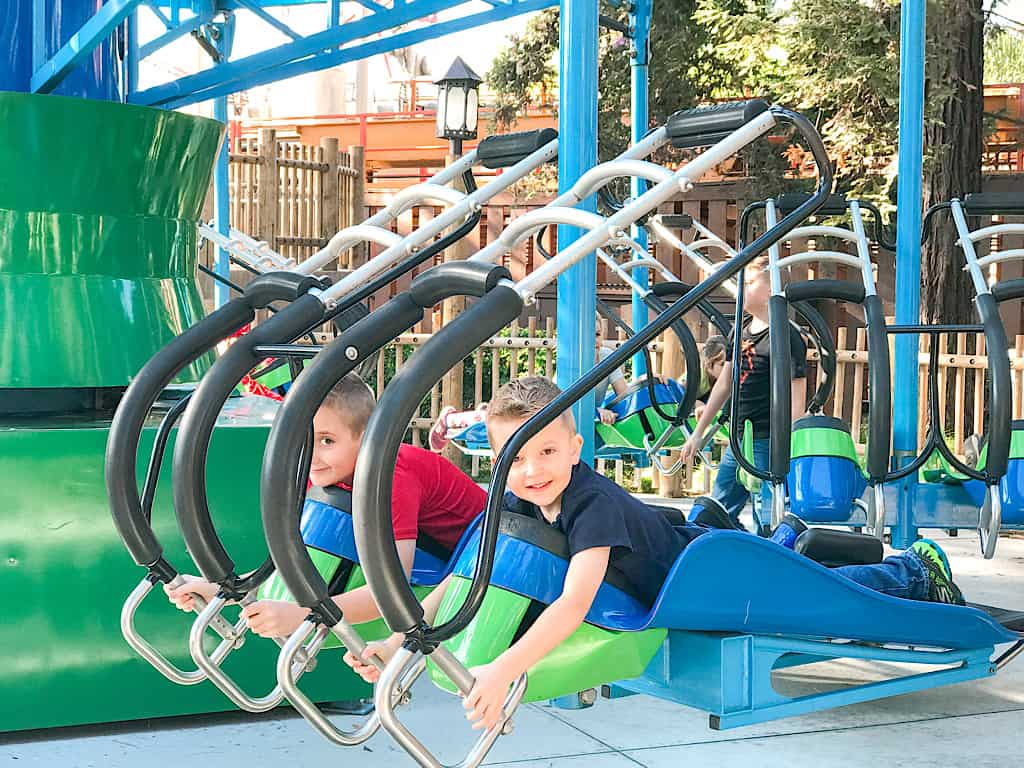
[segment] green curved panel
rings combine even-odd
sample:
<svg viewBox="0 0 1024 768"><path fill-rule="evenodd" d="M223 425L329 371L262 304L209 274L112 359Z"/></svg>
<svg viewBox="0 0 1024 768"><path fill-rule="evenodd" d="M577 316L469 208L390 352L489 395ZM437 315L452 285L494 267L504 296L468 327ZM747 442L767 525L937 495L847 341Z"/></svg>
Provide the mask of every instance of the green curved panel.
<svg viewBox="0 0 1024 768"><path fill-rule="evenodd" d="M847 458L859 467L860 461L851 435L844 431L837 429L810 427L792 431L791 439L791 458L821 456Z"/></svg>
<svg viewBox="0 0 1024 768"><path fill-rule="evenodd" d="M528 686L523 702L545 700L582 691L606 683L640 676L666 638L667 630L653 629L637 632L614 632L585 623L528 672ZM490 586L479 611L469 626L444 645L467 667L489 663L509 647L530 604L530 599L506 590ZM470 580L460 577L453 577L438 613L436 624L452 617L469 593ZM455 686L431 661L428 666L432 680L438 686L455 694Z"/></svg>
<svg viewBox="0 0 1024 768"><path fill-rule="evenodd" d="M329 584L342 558L308 546L307 551L321 577ZM295 601L276 570L258 590L258 599ZM377 619L354 626L364 642L386 639L391 633L383 619ZM366 584L365 576L360 566L354 566L344 591L348 592ZM332 633L323 644L323 649L341 648L344 644ZM413 592L421 602L432 590L425 587L414 586Z"/></svg>
<svg viewBox="0 0 1024 768"><path fill-rule="evenodd" d="M0 361L0 388L123 387L157 350L204 315L196 281L196 228L224 128L214 121L177 113L92 100L0 92ZM209 360L202 359L181 374L180 381L196 380Z"/></svg>

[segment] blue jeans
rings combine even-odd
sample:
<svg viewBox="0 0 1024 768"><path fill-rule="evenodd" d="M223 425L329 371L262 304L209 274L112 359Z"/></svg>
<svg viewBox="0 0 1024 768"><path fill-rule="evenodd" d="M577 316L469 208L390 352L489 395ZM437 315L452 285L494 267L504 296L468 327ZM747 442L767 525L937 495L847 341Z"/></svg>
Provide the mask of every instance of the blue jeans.
<svg viewBox="0 0 1024 768"><path fill-rule="evenodd" d="M730 446L727 446L720 461L716 478L711 494L713 498L721 503L730 517L735 523L739 524L739 516L749 500L749 493L737 479L737 472L738 466ZM753 440L754 464L759 469L767 469L768 465L769 442L767 438Z"/></svg>
<svg viewBox="0 0 1024 768"><path fill-rule="evenodd" d="M870 565L852 565L835 568L833 571L871 590L895 597L914 600L926 600L928 596L929 579L927 571L917 555L911 549L886 558L882 563Z"/></svg>

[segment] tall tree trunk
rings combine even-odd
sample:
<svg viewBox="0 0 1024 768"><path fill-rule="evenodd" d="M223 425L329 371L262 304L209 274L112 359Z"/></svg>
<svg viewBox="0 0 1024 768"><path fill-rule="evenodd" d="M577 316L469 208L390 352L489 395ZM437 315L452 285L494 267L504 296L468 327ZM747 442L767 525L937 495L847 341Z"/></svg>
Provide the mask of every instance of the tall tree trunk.
<svg viewBox="0 0 1024 768"><path fill-rule="evenodd" d="M984 20L981 0L937 0L929 4L927 38L929 55L926 70L926 104L924 194L924 207L981 190L982 123L983 117L983 42ZM973 290L968 274L963 271L963 253L955 243L958 238L948 217L941 216L933 227L930 239L922 252L922 315L925 322L969 322L974 319Z"/></svg>

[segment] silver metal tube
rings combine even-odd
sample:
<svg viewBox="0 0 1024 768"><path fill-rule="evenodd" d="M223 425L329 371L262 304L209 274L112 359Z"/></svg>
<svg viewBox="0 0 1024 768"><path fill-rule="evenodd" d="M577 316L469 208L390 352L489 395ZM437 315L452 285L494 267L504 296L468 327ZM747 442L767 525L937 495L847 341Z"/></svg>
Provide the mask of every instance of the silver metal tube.
<svg viewBox="0 0 1024 768"><path fill-rule="evenodd" d="M375 712L353 731L346 731L335 726L297 686L297 675L307 667L296 659L302 651L310 658L314 658L331 632L329 628L317 625L307 620L287 639L279 655L276 669L278 683L289 703L322 735L334 744L341 746L351 746L361 744L370 738L380 728L380 721ZM312 640L306 641L312 634Z"/></svg>
<svg viewBox="0 0 1024 768"><path fill-rule="evenodd" d="M294 269L296 263L294 259L284 257L276 252L265 242L257 241L239 230L231 228L227 237L201 221L198 225L198 230L201 236L233 254L252 268L264 271L269 263L270 268L277 270L287 270Z"/></svg>
<svg viewBox="0 0 1024 768"><path fill-rule="evenodd" d="M661 166L641 159L620 157L600 164L586 171L568 191L557 199L563 204L562 198L568 197L570 204L577 204L614 179L626 176L641 178L657 183L672 178L673 172Z"/></svg>
<svg viewBox="0 0 1024 768"><path fill-rule="evenodd" d="M786 237L790 238L803 237L807 238L824 237L830 237L850 242L856 242L859 236L853 231L842 227L819 225L813 225L796 228ZM851 206L857 201L850 201Z"/></svg>
<svg viewBox="0 0 1024 768"><path fill-rule="evenodd" d="M870 241L865 230L859 203L853 199L849 204L851 219L860 263L860 267L866 296L872 296L876 294L876 289L870 251Z"/></svg>
<svg viewBox="0 0 1024 768"><path fill-rule="evenodd" d="M979 262L960 200L954 198L949 205L960 239L960 244L966 260L966 264L976 291L977 296L990 293L990 288L982 270L982 266Z"/></svg>
<svg viewBox="0 0 1024 768"><path fill-rule="evenodd" d="M1005 234L1020 235L1024 234L1024 223L1002 223L1004 224L993 225L975 230L970 233L970 241L976 242L996 236ZM955 244L962 245L959 239Z"/></svg>
<svg viewBox="0 0 1024 768"><path fill-rule="evenodd" d="M1009 249L986 255L977 261L978 266L982 268L989 266L993 264L1015 259L1024 258L1024 249ZM964 269L967 270L969 267L965 265Z"/></svg>
<svg viewBox="0 0 1024 768"><path fill-rule="evenodd" d="M225 598L218 594L205 608L193 624L189 636L189 649L194 661L206 673L206 677L236 705L243 710L256 713L268 711L278 705L284 699L280 685L276 685L266 696L255 698L242 691L238 684L220 668L223 658L213 658L207 655L203 646L205 632L213 619L228 602ZM239 623L243 631L246 625L243 618Z"/></svg>
<svg viewBox="0 0 1024 768"><path fill-rule="evenodd" d="M775 126L775 117L769 110L743 126L698 156L694 160L607 219L606 229L590 231L536 269L516 286L517 291L528 300L560 274L598 247L606 244L614 232L623 231L639 218L675 196L681 190L685 192L690 190L695 182L721 162Z"/></svg>
<svg viewBox="0 0 1024 768"><path fill-rule="evenodd" d="M422 662L422 655L402 647L386 666L375 688L375 704L382 726L409 755L423 768L448 768L402 724L395 714L395 702L401 689L401 685L415 665ZM476 768L484 759L496 740L502 733L522 699L527 687L527 678L525 673L512 685L503 705L503 716L495 727L482 734L464 758L456 764L456 768ZM440 647L433 652L432 657L444 649ZM441 668L444 663L435 658Z"/></svg>
<svg viewBox="0 0 1024 768"><path fill-rule="evenodd" d="M718 266L676 236L656 217L647 222L647 226L661 240L667 241L671 246L685 255L700 269L710 275ZM738 292L734 278L723 282L721 287L730 294L735 297ZM719 248L729 257L735 255L735 249L723 241L714 245ZM705 228L700 227L710 235L709 239L715 235ZM699 224L694 222L695 227Z"/></svg>
<svg viewBox="0 0 1024 768"><path fill-rule="evenodd" d="M778 269L786 268L805 262L827 261L841 263L861 271L863 267L863 263L859 257L843 252L823 250L801 252L786 257L775 264Z"/></svg>
<svg viewBox="0 0 1024 768"><path fill-rule="evenodd" d="M461 201L409 235L401 242L389 248L342 279L323 294L325 302L331 303L351 292L413 252L449 227L455 224L498 194L557 154L558 140L553 140L544 147L513 166L480 189L464 197Z"/></svg>
<svg viewBox="0 0 1024 768"><path fill-rule="evenodd" d="M194 685L206 679L205 674L199 669L187 671L181 669L168 660L139 634L134 624L134 616L138 607L155 584L147 577L142 580L130 594L123 605L120 617L121 632L130 647L170 681L180 685Z"/></svg>
<svg viewBox="0 0 1024 768"><path fill-rule="evenodd" d="M978 529L983 557L985 559L990 559L994 556L1001 526L1001 499L998 485L988 485L986 489L985 500L979 512L979 522Z"/></svg>
<svg viewBox="0 0 1024 768"><path fill-rule="evenodd" d="M1002 669L1016 658L1024 649L1024 640L1020 640L1012 645L1009 649L996 659L995 664L997 670Z"/></svg>
<svg viewBox="0 0 1024 768"><path fill-rule="evenodd" d="M780 253L780 242L775 242L769 248L769 265L768 270L770 275L771 295L782 295L783 290L781 278ZM777 224L777 213L774 200L769 199L766 203L765 213L766 225L769 229ZM790 232L789 238L794 236L794 232Z"/></svg>

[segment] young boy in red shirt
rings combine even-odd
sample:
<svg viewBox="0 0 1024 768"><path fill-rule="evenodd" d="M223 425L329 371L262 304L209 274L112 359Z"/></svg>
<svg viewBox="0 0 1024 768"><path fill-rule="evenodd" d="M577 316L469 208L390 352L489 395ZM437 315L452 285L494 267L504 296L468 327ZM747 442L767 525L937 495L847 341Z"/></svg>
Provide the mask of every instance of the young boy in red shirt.
<svg viewBox="0 0 1024 768"><path fill-rule="evenodd" d="M401 445L394 472L392 515L397 549L407 575L411 573L418 535L424 534L450 550L454 549L466 528L482 509L486 500L486 492L451 463L437 454L409 445ZM309 476L310 484L319 487L337 486L350 491L363 432L376 404L372 391L356 374L350 373L340 380L327 396L314 418L314 444ZM285 637L291 634L307 616L309 610L290 602L275 600L260 600L244 607L242 611L251 631L263 637ZM363 587L332 597L350 622L356 624L378 618L380 614L368 587ZM174 589L165 589L171 602L187 612L193 609L193 593L209 601L217 594L218 586L194 576L185 576L185 583Z"/></svg>

